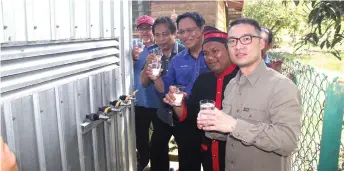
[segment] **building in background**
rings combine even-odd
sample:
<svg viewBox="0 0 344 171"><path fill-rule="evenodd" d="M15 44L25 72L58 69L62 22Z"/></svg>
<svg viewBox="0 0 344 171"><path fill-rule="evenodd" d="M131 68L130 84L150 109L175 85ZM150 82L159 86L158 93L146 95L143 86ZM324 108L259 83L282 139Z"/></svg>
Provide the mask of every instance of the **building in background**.
<svg viewBox="0 0 344 171"><path fill-rule="evenodd" d="M195 11L200 13L204 17L206 21L206 25L214 26L223 31L227 31L227 27L230 21L235 19L241 17L244 1L145 1L139 0L141 1L133 1L132 5L133 15L133 29L137 28L136 27L135 22L138 16L145 15L149 15L155 18L162 16L171 16L174 9L177 14L181 14L185 12L191 12ZM134 37L136 37L135 30L134 30Z"/></svg>

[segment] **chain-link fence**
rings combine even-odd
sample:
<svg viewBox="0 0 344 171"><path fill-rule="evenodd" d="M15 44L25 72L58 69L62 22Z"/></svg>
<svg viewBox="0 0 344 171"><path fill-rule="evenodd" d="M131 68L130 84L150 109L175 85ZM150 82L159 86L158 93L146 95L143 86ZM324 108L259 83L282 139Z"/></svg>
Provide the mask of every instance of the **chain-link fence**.
<svg viewBox="0 0 344 171"><path fill-rule="evenodd" d="M295 151L292 156L292 171L310 171L317 170L318 163L319 163L320 145L322 130L324 114L325 99L326 91L329 85L337 79L331 78L327 75L323 73L316 71L313 67L301 64L301 63L294 60L286 58L283 65L282 69L282 73L286 75L293 80L299 89L302 97L303 116L302 119L302 132L298 143L298 147ZM344 164L342 158L344 150L343 140L342 139L339 161L339 165L340 170L344 170Z"/></svg>

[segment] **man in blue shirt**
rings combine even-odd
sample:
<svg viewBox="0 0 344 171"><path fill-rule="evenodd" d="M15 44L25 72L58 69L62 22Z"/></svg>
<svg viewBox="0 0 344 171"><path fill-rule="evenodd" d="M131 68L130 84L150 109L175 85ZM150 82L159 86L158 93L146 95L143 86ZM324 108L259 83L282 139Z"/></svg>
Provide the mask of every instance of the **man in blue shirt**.
<svg viewBox="0 0 344 171"><path fill-rule="evenodd" d="M154 77L149 69L147 72L148 77L152 80L158 92L164 95L169 92L169 87L175 85L180 85L185 86L185 93L189 95L194 82L199 74L210 71L206 64L202 50L203 36L202 32L203 32L205 22L202 16L196 12L188 12L178 16L177 21L178 33L177 31L178 37L182 42L186 49L178 54L173 58L165 76L161 77ZM189 121L181 122L184 119L174 113L175 127L168 133L174 135L178 148L179 171L199 171L201 163L200 160L200 151L199 146L197 146L199 139L199 132L197 129L196 122L187 122Z"/></svg>
<svg viewBox="0 0 344 171"><path fill-rule="evenodd" d="M152 30L152 26L154 21L152 17L148 16L142 16L137 19L137 31L139 32L140 40L134 40L133 44L135 42L142 41L144 48L140 50L141 47L134 45L133 49L134 71L134 89L139 90L136 94L137 102L135 108L135 115L136 137L136 146L138 153L138 159L137 163L138 171L140 171L148 165L150 156L149 131L150 125L153 119L156 115L157 108L161 105L159 98L155 93L155 89L153 85L146 88L142 87L140 79L140 73L144 66L147 57L150 51L155 48L153 35Z"/></svg>
<svg viewBox="0 0 344 171"><path fill-rule="evenodd" d="M171 65L168 70L169 70L165 76L161 78L162 77L153 78L154 83L157 90L164 95L168 93L170 85L182 85L186 87L185 91L187 95L190 93L193 83L200 73L210 72L205 63L204 56L202 50L202 46L203 38L202 31L204 27L205 22L202 16L196 12L188 12L178 16L177 21L178 33L177 31L178 37L183 43L183 45L187 48L176 56L172 61Z"/></svg>
<svg viewBox="0 0 344 171"><path fill-rule="evenodd" d="M173 121L172 116L172 111L169 106L162 103L157 112L157 116L153 120L153 125L154 129L151 138L151 156L150 171L169 171L169 141L173 133L174 128L172 125ZM176 27L171 18L167 17L158 17L155 21L152 27L155 42L158 46L157 50L162 52L162 56L160 60L162 65L162 71L161 75L164 76L168 70L168 68L171 63L170 61L174 58L174 56L186 48L175 40ZM147 73L150 68L149 65L151 62L153 60L160 57L153 53L147 56L145 68L141 73L141 81L144 87L150 86L154 86L152 82ZM158 96L158 92L154 94ZM162 97L159 96L160 98L162 102Z"/></svg>

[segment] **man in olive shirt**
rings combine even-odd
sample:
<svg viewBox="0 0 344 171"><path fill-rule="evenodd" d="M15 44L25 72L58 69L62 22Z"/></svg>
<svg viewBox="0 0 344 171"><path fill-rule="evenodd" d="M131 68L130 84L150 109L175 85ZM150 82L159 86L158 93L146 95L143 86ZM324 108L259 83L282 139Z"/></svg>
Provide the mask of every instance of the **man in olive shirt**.
<svg viewBox="0 0 344 171"><path fill-rule="evenodd" d="M261 52L265 42L261 38L261 28L257 22L251 19L242 18L234 21L230 24L228 44L231 60L239 66L240 70L234 79L229 82L224 93L223 110L202 110L198 114L207 117L198 117L197 124L200 129L207 131L206 136L220 140L227 139L226 148L226 155L225 170L228 171L276 171L287 170L290 168L289 157L293 151L297 146L297 140L301 131L301 105L300 94L296 86L289 79L275 71L267 67L261 57Z"/></svg>

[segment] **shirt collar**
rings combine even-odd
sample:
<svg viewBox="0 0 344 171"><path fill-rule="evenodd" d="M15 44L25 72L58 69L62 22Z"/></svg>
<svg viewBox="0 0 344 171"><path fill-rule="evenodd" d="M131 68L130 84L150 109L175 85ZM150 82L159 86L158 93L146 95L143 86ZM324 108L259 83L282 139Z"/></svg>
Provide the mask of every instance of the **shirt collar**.
<svg viewBox="0 0 344 171"><path fill-rule="evenodd" d="M250 83L251 85L255 85L255 84L261 75L265 73L263 72L266 71L268 69L264 61L262 59L261 61L257 67L253 72L246 76L245 76ZM240 81L240 79L242 75L241 71L239 71L236 76L235 79L238 84Z"/></svg>
<svg viewBox="0 0 344 171"><path fill-rule="evenodd" d="M187 49L187 52L185 53L189 54L187 55L193 58L194 60L195 58L191 55L190 50L191 49ZM204 56L202 49L198 55L198 59L200 56Z"/></svg>
<svg viewBox="0 0 344 171"><path fill-rule="evenodd" d="M237 66L235 64L231 64L224 72L219 75L215 75L217 74L214 75L218 78L223 78L228 75L232 73L235 69Z"/></svg>

